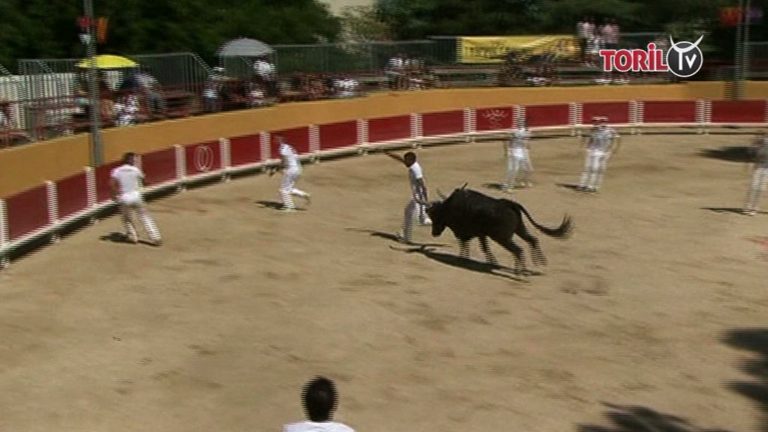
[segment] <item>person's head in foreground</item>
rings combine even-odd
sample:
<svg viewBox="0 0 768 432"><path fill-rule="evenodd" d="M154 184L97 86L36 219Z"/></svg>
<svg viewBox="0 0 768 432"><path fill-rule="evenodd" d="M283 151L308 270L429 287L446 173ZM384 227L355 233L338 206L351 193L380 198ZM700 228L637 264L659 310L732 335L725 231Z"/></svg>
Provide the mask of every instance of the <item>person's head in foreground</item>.
<svg viewBox="0 0 768 432"><path fill-rule="evenodd" d="M305 412L309 420L313 422L326 422L331 421L338 402L338 398L335 385L330 379L320 376L313 379L306 384L302 395Z"/></svg>

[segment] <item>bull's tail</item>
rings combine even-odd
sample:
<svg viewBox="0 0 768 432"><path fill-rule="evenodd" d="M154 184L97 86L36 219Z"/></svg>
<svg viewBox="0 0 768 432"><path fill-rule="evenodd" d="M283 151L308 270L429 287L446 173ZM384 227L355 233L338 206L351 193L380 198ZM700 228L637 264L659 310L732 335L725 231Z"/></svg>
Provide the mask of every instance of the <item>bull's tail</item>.
<svg viewBox="0 0 768 432"><path fill-rule="evenodd" d="M569 237L573 229L573 225L571 217L567 215L565 215L563 220L559 227L555 228L551 228L541 225L534 220L525 207L518 203L513 202L534 226L539 230L545 234L552 237L565 239Z"/></svg>

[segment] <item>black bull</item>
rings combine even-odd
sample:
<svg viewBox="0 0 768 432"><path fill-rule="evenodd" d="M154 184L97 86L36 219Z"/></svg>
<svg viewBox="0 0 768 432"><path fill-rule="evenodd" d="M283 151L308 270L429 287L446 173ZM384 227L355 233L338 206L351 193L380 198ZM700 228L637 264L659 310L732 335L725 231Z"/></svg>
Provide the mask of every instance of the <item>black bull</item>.
<svg viewBox="0 0 768 432"><path fill-rule="evenodd" d="M490 263L497 264L496 260L489 248L488 237L515 255L517 271L523 271L525 267L522 248L513 242L513 236L516 234L531 246L533 262L537 265L546 265L546 259L540 248L538 239L529 233L523 222L523 214L539 230L549 236L557 238L567 238L573 229L570 217L566 215L558 228L549 228L538 224L523 206L515 201L490 197L474 190L462 188L456 190L448 197L440 201L425 203L427 213L432 221L432 235L438 238L447 227L451 230L460 243L461 257L468 258L468 242L473 238L478 237L483 251Z"/></svg>

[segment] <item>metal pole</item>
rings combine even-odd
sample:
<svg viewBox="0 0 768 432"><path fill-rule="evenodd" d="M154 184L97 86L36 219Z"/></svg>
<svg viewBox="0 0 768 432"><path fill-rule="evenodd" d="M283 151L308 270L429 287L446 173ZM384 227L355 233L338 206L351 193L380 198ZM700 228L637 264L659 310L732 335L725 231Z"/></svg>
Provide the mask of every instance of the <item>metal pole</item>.
<svg viewBox="0 0 768 432"><path fill-rule="evenodd" d="M87 56L90 60L88 73L89 93L90 121L91 161L92 167L99 167L103 162L103 149L100 131L100 111L98 89L97 82L98 78L96 64L96 37L94 30L94 12L92 0L84 0L84 6L86 17L88 21Z"/></svg>
<svg viewBox="0 0 768 432"><path fill-rule="evenodd" d="M746 0L746 4L744 12L744 17L745 25L743 33L744 40L742 50L742 98L744 95L744 80L749 80L749 54L750 24L750 18L751 0Z"/></svg>
<svg viewBox="0 0 768 432"><path fill-rule="evenodd" d="M741 66L742 68L742 46L741 42L742 36L742 32L743 16L740 15L736 30L735 47L734 73L733 80L734 84L733 93L733 99L741 99L742 95ZM739 0L738 9L739 14L743 14L743 0Z"/></svg>

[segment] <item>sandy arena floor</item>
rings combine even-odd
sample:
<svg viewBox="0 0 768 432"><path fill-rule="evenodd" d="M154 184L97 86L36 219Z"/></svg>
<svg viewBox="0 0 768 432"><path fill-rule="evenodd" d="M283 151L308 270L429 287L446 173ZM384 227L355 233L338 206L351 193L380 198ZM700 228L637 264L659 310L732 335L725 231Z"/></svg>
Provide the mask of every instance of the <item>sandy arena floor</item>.
<svg viewBox="0 0 768 432"><path fill-rule="evenodd" d="M574 138L533 141L536 187L514 193L541 224L558 225L566 212L575 218L575 234L565 242L538 234L550 264L524 282L454 259L459 249L449 232L433 240L427 228L418 228L416 240L446 244L429 255L392 250L393 241L370 232L396 232L409 193L405 168L380 154L307 166L299 186L314 194L309 211L282 215L259 201L275 201L279 177L253 176L190 191L149 204L168 243L162 248L122 244L99 239L121 229L114 216L16 262L0 275L0 431L273 431L302 417L298 396L303 383L317 373L336 379L342 396L337 418L364 432L421 431L653 431L721 429L732 431L765 430L768 381L762 381L768 360L768 237L766 213L750 219L727 209L741 207L749 178L745 164L716 157L722 147L745 145L745 136L626 136L619 154L610 161L603 193L587 196L556 184L576 182L584 160ZM438 187L446 192L465 182L492 195L502 195L482 185L499 180L504 172L500 142L427 148L419 152L431 193ZM499 262L512 266L513 257L494 244ZM478 262L483 257L475 241L471 254Z"/></svg>

